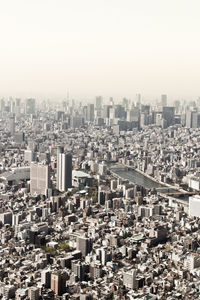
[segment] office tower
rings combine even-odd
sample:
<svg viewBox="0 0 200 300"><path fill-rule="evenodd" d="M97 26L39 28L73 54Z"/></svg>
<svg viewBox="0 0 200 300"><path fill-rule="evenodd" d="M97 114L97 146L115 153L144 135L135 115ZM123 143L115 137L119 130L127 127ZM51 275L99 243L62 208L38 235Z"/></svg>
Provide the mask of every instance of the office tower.
<svg viewBox="0 0 200 300"><path fill-rule="evenodd" d="M36 107L35 99L30 98L26 100L25 106L25 110L26 114L35 114L35 105Z"/></svg>
<svg viewBox="0 0 200 300"><path fill-rule="evenodd" d="M15 112L16 116L20 115L21 105L21 99L20 98L16 98L15 101Z"/></svg>
<svg viewBox="0 0 200 300"><path fill-rule="evenodd" d="M110 108L113 106L109 105L104 105L103 108L103 118L109 118L110 116L109 111L110 113Z"/></svg>
<svg viewBox="0 0 200 300"><path fill-rule="evenodd" d="M13 114L9 119L9 130L12 136L15 132L15 117Z"/></svg>
<svg viewBox="0 0 200 300"><path fill-rule="evenodd" d="M129 100L127 98L123 98L122 101L123 108L124 106L127 110L129 104Z"/></svg>
<svg viewBox="0 0 200 300"><path fill-rule="evenodd" d="M47 191L51 186L50 183L50 173L49 166L47 165L32 163L31 162L30 173L30 192L32 195L36 193L39 194L45 195Z"/></svg>
<svg viewBox="0 0 200 300"><path fill-rule="evenodd" d="M73 268L74 266L73 270L74 268L73 272L74 270L74 275L76 275L79 281L83 281L85 276L85 272L83 263L81 261L77 261L77 263L74 263Z"/></svg>
<svg viewBox="0 0 200 300"><path fill-rule="evenodd" d="M15 103L13 99L11 99L10 102L10 112L13 113L15 112Z"/></svg>
<svg viewBox="0 0 200 300"><path fill-rule="evenodd" d="M90 238L84 237L77 237L76 243L77 243L76 249L81 251L83 257L85 257L87 254L91 252L92 248L92 242Z"/></svg>
<svg viewBox="0 0 200 300"><path fill-rule="evenodd" d="M143 128L145 126L149 125L149 115L145 113L141 113L140 118L140 127Z"/></svg>
<svg viewBox="0 0 200 300"><path fill-rule="evenodd" d="M94 279L97 279L101 277L102 275L102 268L101 263L97 262L93 262L90 266L90 277Z"/></svg>
<svg viewBox="0 0 200 300"><path fill-rule="evenodd" d="M15 294L16 288L14 285L7 284L9 285L4 285L2 289L3 299L13 299L15 298Z"/></svg>
<svg viewBox="0 0 200 300"><path fill-rule="evenodd" d="M61 155L64 151L64 147L60 146L58 146L57 149L57 188L59 191L59 186L61 181L62 173L61 163L60 158L60 153Z"/></svg>
<svg viewBox="0 0 200 300"><path fill-rule="evenodd" d="M84 118L81 116L71 116L70 119L70 127L74 128L78 128L84 124Z"/></svg>
<svg viewBox="0 0 200 300"><path fill-rule="evenodd" d="M26 135L22 132L18 132L14 134L14 140L16 143L20 143L24 142L25 136Z"/></svg>
<svg viewBox="0 0 200 300"><path fill-rule="evenodd" d="M114 106L114 101L113 97L110 97L109 102L110 100L110 105L113 106Z"/></svg>
<svg viewBox="0 0 200 300"><path fill-rule="evenodd" d="M188 111L190 110L186 111L186 126L187 128L191 128L192 126L192 111Z"/></svg>
<svg viewBox="0 0 200 300"><path fill-rule="evenodd" d="M195 217L200 217L200 197L199 195L195 195L190 197L189 198L189 215Z"/></svg>
<svg viewBox="0 0 200 300"><path fill-rule="evenodd" d="M150 105L142 105L141 108L141 113L144 113L148 115L150 114Z"/></svg>
<svg viewBox="0 0 200 300"><path fill-rule="evenodd" d="M132 109L127 111L127 121L130 122L139 122L140 114L140 112L138 108L136 107L132 108Z"/></svg>
<svg viewBox="0 0 200 300"><path fill-rule="evenodd" d="M96 99L96 103L95 107L98 111L99 110L102 108L102 97L101 96L97 96Z"/></svg>
<svg viewBox="0 0 200 300"><path fill-rule="evenodd" d="M88 104L87 107L87 121L92 122L94 121L94 104Z"/></svg>
<svg viewBox="0 0 200 300"><path fill-rule="evenodd" d="M66 154L62 152L64 151L63 147L58 147L57 152L57 188L58 190L63 192L65 191L72 186L72 157L70 153Z"/></svg>
<svg viewBox="0 0 200 300"><path fill-rule="evenodd" d="M25 150L24 153L24 161L27 162L31 163L32 162L35 160L35 152L31 150Z"/></svg>
<svg viewBox="0 0 200 300"><path fill-rule="evenodd" d="M173 107L163 107L162 110L162 117L166 122L166 127L168 127L174 125L174 118L175 108Z"/></svg>
<svg viewBox="0 0 200 300"><path fill-rule="evenodd" d="M200 126L200 114L198 112L194 111L192 111L188 110L187 112L186 110L186 127L189 128L199 128Z"/></svg>
<svg viewBox="0 0 200 300"><path fill-rule="evenodd" d="M12 215L13 217L12 212L4 212L0 214L0 221L3 225L8 224L12 225Z"/></svg>
<svg viewBox="0 0 200 300"><path fill-rule="evenodd" d="M161 97L161 105L163 106L167 106L167 95L166 94L162 94Z"/></svg>
<svg viewBox="0 0 200 300"><path fill-rule="evenodd" d="M41 284L45 286L43 287L50 288L51 278L51 271L47 269L43 270L41 272Z"/></svg>
<svg viewBox="0 0 200 300"><path fill-rule="evenodd" d="M1 99L0 104L0 111L3 112L4 112L5 108L5 103L4 99Z"/></svg>
<svg viewBox="0 0 200 300"><path fill-rule="evenodd" d="M138 93L136 95L136 106L139 107L140 107L141 103L141 95L142 94Z"/></svg>
<svg viewBox="0 0 200 300"><path fill-rule="evenodd" d="M133 289L137 288L136 287L136 270L134 269L130 269L132 270L129 270L125 272L123 272L123 284L124 284L126 288Z"/></svg>
<svg viewBox="0 0 200 300"><path fill-rule="evenodd" d="M30 300L38 300L39 298L39 288L32 286L34 287L30 287L28 291L28 296Z"/></svg>
<svg viewBox="0 0 200 300"><path fill-rule="evenodd" d="M64 272L58 271L54 273L52 273L51 278L51 289L56 295L60 296L64 293L65 293L66 288L66 284L67 274Z"/></svg>

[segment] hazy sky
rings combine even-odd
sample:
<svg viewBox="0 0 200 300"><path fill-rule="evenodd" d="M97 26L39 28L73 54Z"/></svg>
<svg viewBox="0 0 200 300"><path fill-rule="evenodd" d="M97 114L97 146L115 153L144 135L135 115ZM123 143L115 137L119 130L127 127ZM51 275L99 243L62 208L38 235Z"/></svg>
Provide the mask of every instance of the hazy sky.
<svg viewBox="0 0 200 300"><path fill-rule="evenodd" d="M166 93L174 99L179 98L195 98L200 95L200 0L0 0L0 96L6 95L21 96L44 96L45 98L64 97L69 89L71 95L75 97L82 96L107 95L134 97L139 91L146 99L158 97L162 93Z"/></svg>

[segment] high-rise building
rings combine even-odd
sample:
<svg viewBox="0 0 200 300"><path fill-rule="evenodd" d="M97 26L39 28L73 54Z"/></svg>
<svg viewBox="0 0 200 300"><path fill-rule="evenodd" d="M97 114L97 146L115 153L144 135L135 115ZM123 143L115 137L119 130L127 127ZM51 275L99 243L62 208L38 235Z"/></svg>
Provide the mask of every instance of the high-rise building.
<svg viewBox="0 0 200 300"><path fill-rule="evenodd" d="M25 139L25 135L24 132L18 132L14 134L14 141L17 143L23 143Z"/></svg>
<svg viewBox="0 0 200 300"><path fill-rule="evenodd" d="M16 116L12 115L9 120L9 130L12 135L15 133L15 117Z"/></svg>
<svg viewBox="0 0 200 300"><path fill-rule="evenodd" d="M132 270L128 270L124 272L123 273L123 284L127 287L125 288L134 289L136 288L136 270L134 269L130 269Z"/></svg>
<svg viewBox="0 0 200 300"><path fill-rule="evenodd" d="M77 261L77 262L73 264L73 270L74 268L73 272L74 270L74 275L76 275L79 281L80 281L84 280L85 272L83 263L79 261Z"/></svg>
<svg viewBox="0 0 200 300"><path fill-rule="evenodd" d="M96 106L95 104L96 108L97 109L101 109L102 105L102 97L101 96L97 96L96 99Z"/></svg>
<svg viewBox="0 0 200 300"><path fill-rule="evenodd" d="M84 258L88 253L90 253L92 249L92 242L90 238L84 237L77 237L77 241L76 239L77 247L76 245L77 250L80 250Z"/></svg>
<svg viewBox="0 0 200 300"><path fill-rule="evenodd" d="M30 99L26 99L25 108L26 115L27 114L35 114L35 108L36 104L35 99L29 98Z"/></svg>
<svg viewBox="0 0 200 300"><path fill-rule="evenodd" d="M63 192L65 191L72 186L72 156L70 153L66 154L62 152L64 151L63 147L58 147L57 152L57 188L58 190Z"/></svg>
<svg viewBox="0 0 200 300"><path fill-rule="evenodd" d="M200 114L196 111L192 111L188 110L187 112L186 110L186 127L189 128L199 128L200 126Z"/></svg>
<svg viewBox="0 0 200 300"><path fill-rule="evenodd" d="M35 193L45 195L48 189L51 187L50 182L50 173L49 166L47 165L32 163L31 162L30 173L30 191L32 195Z"/></svg>
<svg viewBox="0 0 200 300"><path fill-rule="evenodd" d="M28 296L30 300L38 300L39 298L39 288L32 286L34 287L30 287L28 291Z"/></svg>
<svg viewBox="0 0 200 300"><path fill-rule="evenodd" d="M60 296L64 293L65 293L66 288L66 284L67 274L64 272L58 271L54 273L52 273L51 278L51 289L56 295Z"/></svg>
<svg viewBox="0 0 200 300"><path fill-rule="evenodd" d="M175 108L173 107L165 106L167 107L163 107L162 112L162 116L163 118L166 122L166 127L168 127L174 125L174 118Z"/></svg>
<svg viewBox="0 0 200 300"><path fill-rule="evenodd" d="M44 286L44 287L49 288L50 288L51 276L51 271L47 269L45 269L41 271L41 284L45 285Z"/></svg>
<svg viewBox="0 0 200 300"><path fill-rule="evenodd" d="M94 104L88 104L87 109L87 121L92 122L94 121Z"/></svg>
<svg viewBox="0 0 200 300"><path fill-rule="evenodd" d="M200 217L200 197L199 195L196 195L189 197L189 215L192 216L196 217Z"/></svg>
<svg viewBox="0 0 200 300"><path fill-rule="evenodd" d="M35 152L31 150L25 150L24 153L24 161L27 162L31 163L32 162L35 160Z"/></svg>
<svg viewBox="0 0 200 300"><path fill-rule="evenodd" d="M167 95L166 94L162 94L161 97L161 106L167 106Z"/></svg>
<svg viewBox="0 0 200 300"><path fill-rule="evenodd" d="M109 105L104 105L103 108L103 118L109 118L110 116L110 108L113 106Z"/></svg>

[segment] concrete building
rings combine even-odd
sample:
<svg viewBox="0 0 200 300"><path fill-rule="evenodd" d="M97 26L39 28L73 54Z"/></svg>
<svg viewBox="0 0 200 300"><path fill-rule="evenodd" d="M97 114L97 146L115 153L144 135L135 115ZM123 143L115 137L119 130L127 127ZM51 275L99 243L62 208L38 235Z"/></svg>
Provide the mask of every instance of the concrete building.
<svg viewBox="0 0 200 300"><path fill-rule="evenodd" d="M28 296L30 300L38 300L39 298L39 288L35 287L30 287L28 291Z"/></svg>
<svg viewBox="0 0 200 300"><path fill-rule="evenodd" d="M58 190L63 192L65 191L72 186L72 156L69 152L68 154L63 153L63 149L59 148L57 154L57 188Z"/></svg>
<svg viewBox="0 0 200 300"><path fill-rule="evenodd" d="M40 194L45 195L47 190L51 187L50 180L50 170L48 165L39 164L33 163L31 163L30 170L30 191L32 195L36 193L36 194Z"/></svg>
<svg viewBox="0 0 200 300"><path fill-rule="evenodd" d="M134 289L136 288L136 275L137 273L135 269L131 269L131 270L124 271L123 274L123 284L127 287L125 288Z"/></svg>
<svg viewBox="0 0 200 300"><path fill-rule="evenodd" d="M51 279L51 289L56 295L60 296L65 293L66 288L66 284L67 274L64 272L58 271L53 273L52 272Z"/></svg>
<svg viewBox="0 0 200 300"><path fill-rule="evenodd" d="M77 237L76 243L77 243L76 249L81 251L81 252L84 258L88 253L90 253L92 249L92 243L90 239L86 237Z"/></svg>
<svg viewBox="0 0 200 300"><path fill-rule="evenodd" d="M196 217L200 217L200 197L199 195L195 195L191 197L189 197L189 215L192 216Z"/></svg>

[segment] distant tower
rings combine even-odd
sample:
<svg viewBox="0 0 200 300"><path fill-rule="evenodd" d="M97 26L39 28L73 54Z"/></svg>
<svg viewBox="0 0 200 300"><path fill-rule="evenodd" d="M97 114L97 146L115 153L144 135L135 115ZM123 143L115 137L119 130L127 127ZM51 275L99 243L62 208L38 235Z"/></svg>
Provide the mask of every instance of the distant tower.
<svg viewBox="0 0 200 300"><path fill-rule="evenodd" d="M98 111L99 110L102 108L102 97L101 96L97 96L96 99L96 103L95 107Z"/></svg>
<svg viewBox="0 0 200 300"><path fill-rule="evenodd" d="M161 97L161 105L163 106L167 106L167 95L166 94L162 94Z"/></svg>
<svg viewBox="0 0 200 300"><path fill-rule="evenodd" d="M92 122L94 121L94 104L88 104L87 109L87 121Z"/></svg>
<svg viewBox="0 0 200 300"><path fill-rule="evenodd" d="M57 152L57 188L58 190L63 192L65 191L72 186L72 156L70 153L66 154L62 152L64 151L63 147L58 147Z"/></svg>
<svg viewBox="0 0 200 300"><path fill-rule="evenodd" d="M139 93L137 94L136 95L136 106L139 107L141 106L141 94Z"/></svg>
<svg viewBox="0 0 200 300"><path fill-rule="evenodd" d="M26 114L35 114L36 104L36 103L35 99L30 98L26 100L25 109Z"/></svg>
<svg viewBox="0 0 200 300"><path fill-rule="evenodd" d="M63 168L59 167L61 163L60 160L60 153L61 155L64 151L64 148L62 146L58 146L57 149L57 188L59 191L59 187L62 175L62 169Z"/></svg>
<svg viewBox="0 0 200 300"><path fill-rule="evenodd" d="M9 120L9 124L10 126L9 125L10 129L10 133L13 135L15 132L15 116L13 116L15 115L11 116Z"/></svg>

